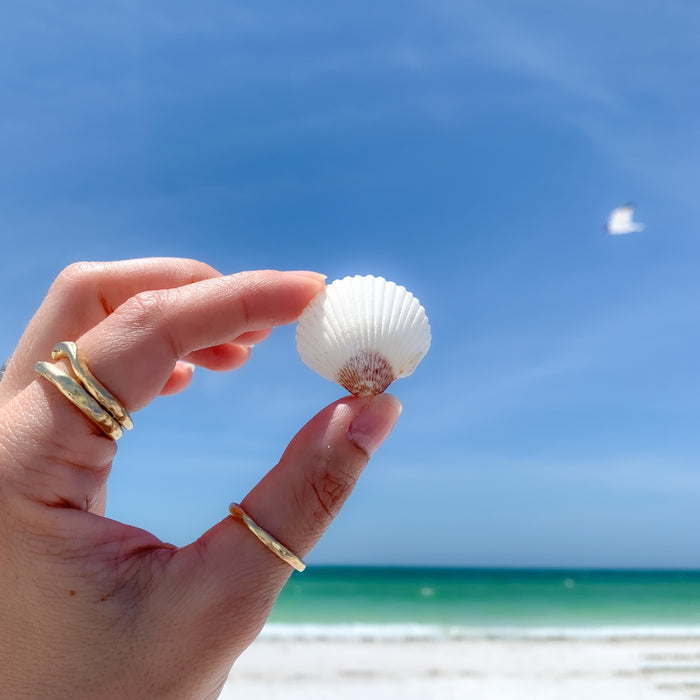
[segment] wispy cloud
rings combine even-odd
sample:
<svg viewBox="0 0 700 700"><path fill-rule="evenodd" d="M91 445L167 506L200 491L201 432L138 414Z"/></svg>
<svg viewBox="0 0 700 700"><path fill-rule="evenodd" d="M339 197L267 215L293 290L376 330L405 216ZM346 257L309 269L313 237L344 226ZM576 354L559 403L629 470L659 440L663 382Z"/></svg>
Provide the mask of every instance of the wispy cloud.
<svg viewBox="0 0 700 700"><path fill-rule="evenodd" d="M454 59L481 63L531 82L529 91L518 90L513 98L524 108L539 112L543 118L569 124L593 144L600 157L637 185L636 189L659 193L695 213L700 209L693 185L700 176L700 136L694 116L697 112L696 95L687 87L698 82L696 33L692 28L700 24L700 10L697 5L652 6L630 13L625 6L599 2L573 2L554 8L548 3L528 3L526 15L520 4L506 0L495 3L463 3L446 0L433 6L450 24ZM461 43L453 40L461 30L464 37ZM478 100L493 99L492 95L480 94ZM671 130L667 126L670 119L674 124Z"/></svg>

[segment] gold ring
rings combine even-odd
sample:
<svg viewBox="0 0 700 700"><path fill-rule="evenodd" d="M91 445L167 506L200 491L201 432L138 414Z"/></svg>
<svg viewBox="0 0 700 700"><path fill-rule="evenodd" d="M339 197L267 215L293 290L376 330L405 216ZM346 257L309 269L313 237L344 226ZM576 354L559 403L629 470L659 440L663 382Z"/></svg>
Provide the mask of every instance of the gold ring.
<svg viewBox="0 0 700 700"><path fill-rule="evenodd" d="M87 391L124 429L129 430L133 428L133 422L129 414L119 402L96 378L89 369L75 342L69 341L64 341L57 344L52 351L52 359L55 361L62 358L68 358L73 371L81 384Z"/></svg>
<svg viewBox="0 0 700 700"><path fill-rule="evenodd" d="M90 371L78 350L76 344L70 341L57 343L52 352L52 359L56 361L64 357L68 359L76 375L77 380L64 372L52 363L46 362L36 362L35 371L50 382L72 403L92 421L109 437L115 440L122 436L124 429L132 429L133 423L128 413L112 394L103 387Z"/></svg>
<svg viewBox="0 0 700 700"><path fill-rule="evenodd" d="M277 556L296 570L300 572L305 571L306 565L299 558L262 528L244 511L240 504L232 503L229 507L229 512L233 517L241 520L247 527L259 540L264 545Z"/></svg>

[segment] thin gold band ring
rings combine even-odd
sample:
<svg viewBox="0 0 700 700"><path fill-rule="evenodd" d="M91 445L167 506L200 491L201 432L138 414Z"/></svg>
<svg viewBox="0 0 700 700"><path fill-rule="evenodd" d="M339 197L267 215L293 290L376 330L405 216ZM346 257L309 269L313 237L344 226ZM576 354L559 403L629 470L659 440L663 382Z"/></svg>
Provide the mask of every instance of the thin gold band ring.
<svg viewBox="0 0 700 700"><path fill-rule="evenodd" d="M229 512L233 517L242 521L247 527L259 540L264 545L272 552L286 563L291 566L296 570L300 572L305 571L306 565L297 556L256 523L243 509L240 504L232 503L229 507Z"/></svg>

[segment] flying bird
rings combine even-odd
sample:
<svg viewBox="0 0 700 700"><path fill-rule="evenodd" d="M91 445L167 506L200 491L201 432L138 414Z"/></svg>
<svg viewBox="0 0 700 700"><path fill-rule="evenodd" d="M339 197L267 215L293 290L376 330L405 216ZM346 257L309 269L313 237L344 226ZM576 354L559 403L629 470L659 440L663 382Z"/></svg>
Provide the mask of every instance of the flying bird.
<svg viewBox="0 0 700 700"><path fill-rule="evenodd" d="M607 223L607 232L614 235L627 234L636 232L640 232L644 230L644 224L633 221L634 207L631 203L626 205L616 208L610 213Z"/></svg>

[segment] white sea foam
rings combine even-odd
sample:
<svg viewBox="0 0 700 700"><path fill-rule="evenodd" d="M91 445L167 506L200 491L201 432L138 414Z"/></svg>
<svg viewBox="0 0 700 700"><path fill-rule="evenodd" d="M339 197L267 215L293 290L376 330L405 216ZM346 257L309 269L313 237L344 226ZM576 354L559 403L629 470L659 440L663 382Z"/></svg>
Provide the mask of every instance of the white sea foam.
<svg viewBox="0 0 700 700"><path fill-rule="evenodd" d="M398 642L490 639L499 640L585 640L640 639L700 639L700 626L645 626L575 627L484 627L480 628L414 624L375 624L369 623L335 624L304 624L268 623L263 629L261 637L268 640L321 641L325 640L342 641L394 641Z"/></svg>
<svg viewBox="0 0 700 700"><path fill-rule="evenodd" d="M361 623L326 624L300 624L268 623L264 628L260 636L266 639L320 641L318 640L351 641L427 641L446 638L446 630L436 625L406 624L383 624Z"/></svg>

